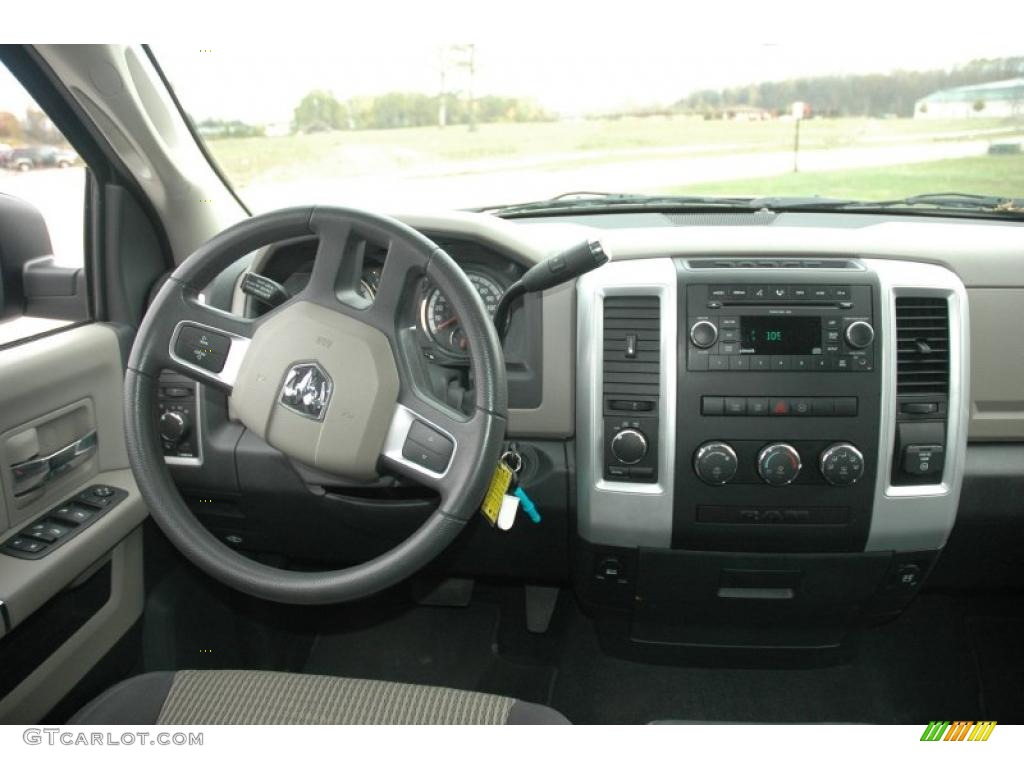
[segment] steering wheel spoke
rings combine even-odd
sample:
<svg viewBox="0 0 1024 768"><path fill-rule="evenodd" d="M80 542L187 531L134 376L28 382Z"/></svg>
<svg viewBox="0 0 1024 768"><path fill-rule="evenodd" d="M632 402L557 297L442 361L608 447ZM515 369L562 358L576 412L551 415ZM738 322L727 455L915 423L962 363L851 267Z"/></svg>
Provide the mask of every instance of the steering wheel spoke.
<svg viewBox="0 0 1024 768"><path fill-rule="evenodd" d="M166 340L163 348L156 344L154 352L161 360L162 367L182 373L202 383L230 392L234 385L258 322L231 314L205 304L193 288L171 277L160 292L168 291L167 301L168 311L160 318L157 336Z"/></svg>
<svg viewBox="0 0 1024 768"><path fill-rule="evenodd" d="M389 470L420 483L438 492L442 498L442 504L458 488L462 477L460 467L464 462L466 453L476 451L479 428L478 419L457 415L416 394L410 394L400 398L394 410L381 455L381 464Z"/></svg>

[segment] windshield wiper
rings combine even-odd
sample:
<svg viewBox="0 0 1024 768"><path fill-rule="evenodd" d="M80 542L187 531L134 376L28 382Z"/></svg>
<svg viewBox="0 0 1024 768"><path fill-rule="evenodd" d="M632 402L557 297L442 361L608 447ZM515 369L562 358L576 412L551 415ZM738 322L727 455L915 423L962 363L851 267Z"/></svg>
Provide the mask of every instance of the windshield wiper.
<svg viewBox="0 0 1024 768"><path fill-rule="evenodd" d="M494 205L471 209L477 212L488 212L498 216L514 215L524 213L535 214L539 213L583 209L606 210L631 210L647 208L687 208L691 207L757 210L751 206L752 199L748 197L738 197L667 195L652 195L628 193L614 193L582 191L564 193L548 199L514 204Z"/></svg>
<svg viewBox="0 0 1024 768"><path fill-rule="evenodd" d="M929 208L944 212L949 210L1017 214L1024 213L1024 199L956 192L920 194L898 199L870 201L866 200L815 198L761 198L752 202L774 211L810 210L815 211L873 211L885 209Z"/></svg>

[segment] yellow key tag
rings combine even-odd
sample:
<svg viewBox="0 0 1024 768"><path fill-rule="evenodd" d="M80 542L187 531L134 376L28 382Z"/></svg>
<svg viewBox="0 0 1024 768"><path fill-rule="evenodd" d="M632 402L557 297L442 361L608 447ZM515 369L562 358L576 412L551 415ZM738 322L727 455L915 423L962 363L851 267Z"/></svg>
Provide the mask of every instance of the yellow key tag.
<svg viewBox="0 0 1024 768"><path fill-rule="evenodd" d="M493 527L497 522L503 499L512 481L513 475L512 470L503 462L498 463L480 509L482 513Z"/></svg>

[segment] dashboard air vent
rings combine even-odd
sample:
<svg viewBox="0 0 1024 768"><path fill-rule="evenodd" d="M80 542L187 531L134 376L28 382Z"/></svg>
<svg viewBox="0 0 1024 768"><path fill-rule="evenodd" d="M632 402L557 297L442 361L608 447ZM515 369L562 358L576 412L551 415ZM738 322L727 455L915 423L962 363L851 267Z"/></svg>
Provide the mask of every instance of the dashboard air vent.
<svg viewBox="0 0 1024 768"><path fill-rule="evenodd" d="M947 300L943 298L917 297L896 297L897 376L897 394L902 395L930 395L947 393L949 388L949 321Z"/></svg>
<svg viewBox="0 0 1024 768"><path fill-rule="evenodd" d="M656 296L610 296L604 298L603 377L605 399L637 399L651 401L658 400L660 383L660 299Z"/></svg>

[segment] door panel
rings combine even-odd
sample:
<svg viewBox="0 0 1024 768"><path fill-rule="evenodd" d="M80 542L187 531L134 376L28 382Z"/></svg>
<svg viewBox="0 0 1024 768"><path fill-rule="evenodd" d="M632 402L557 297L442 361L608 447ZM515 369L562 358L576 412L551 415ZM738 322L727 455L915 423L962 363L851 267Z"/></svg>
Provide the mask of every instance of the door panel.
<svg viewBox="0 0 1024 768"><path fill-rule="evenodd" d="M24 675L0 700L0 722L30 723L45 715L108 650L141 615L143 593L140 525L148 513L128 468L122 417L122 357L115 331L101 324L88 324L0 351L0 598L5 616L0 616L0 665L4 664L3 646L25 645L24 638L42 623L29 621L36 611L44 618L60 593L75 587L109 561L109 596L100 609L76 622L62 643ZM3 547L31 525L45 518L62 503L95 485L107 485L128 492L124 498L34 560L5 553ZM51 634L61 627L45 627Z"/></svg>

